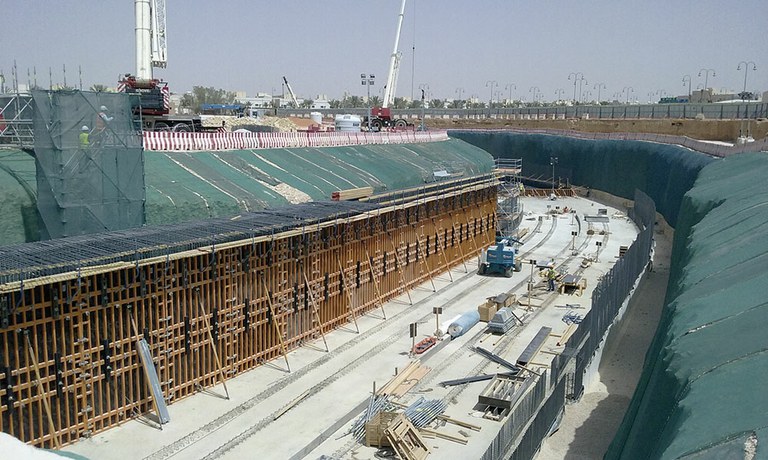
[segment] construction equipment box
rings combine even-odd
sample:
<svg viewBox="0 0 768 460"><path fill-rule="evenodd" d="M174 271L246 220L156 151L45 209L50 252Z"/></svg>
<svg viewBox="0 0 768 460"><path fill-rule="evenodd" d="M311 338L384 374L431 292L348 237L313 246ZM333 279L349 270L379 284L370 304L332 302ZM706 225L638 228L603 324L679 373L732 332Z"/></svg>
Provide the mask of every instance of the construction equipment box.
<svg viewBox="0 0 768 460"><path fill-rule="evenodd" d="M482 304L478 307L478 311L480 316L480 321L489 322L493 317L496 313L498 309L498 304L491 299L490 299L485 302L487 303Z"/></svg>

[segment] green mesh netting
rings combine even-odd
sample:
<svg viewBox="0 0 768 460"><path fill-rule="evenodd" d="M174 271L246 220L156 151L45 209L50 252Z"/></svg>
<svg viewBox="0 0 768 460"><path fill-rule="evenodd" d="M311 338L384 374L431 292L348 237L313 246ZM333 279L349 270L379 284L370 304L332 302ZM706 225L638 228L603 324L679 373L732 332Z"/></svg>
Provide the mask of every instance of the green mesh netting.
<svg viewBox="0 0 768 460"><path fill-rule="evenodd" d="M765 178L768 173L768 154L757 153L739 155L711 164L703 169L693 188L685 195L676 232L666 306L656 335L646 357L645 368L624 420L606 456L610 459L684 458L742 459L751 448L755 459L768 459L768 391L768 333L768 196Z"/></svg>
<svg viewBox="0 0 768 460"><path fill-rule="evenodd" d="M665 216L670 225L675 226L682 196L693 184L699 170L714 159L682 147L638 141L604 140L587 140L549 135L502 132L450 130L449 134L486 150L496 158L522 158L523 176L536 177L548 180L553 176L549 157L558 157L554 175L563 181L604 191L628 199L633 199L635 189L641 190L654 200L658 212Z"/></svg>
<svg viewBox="0 0 768 460"><path fill-rule="evenodd" d="M288 204L293 201L310 199L314 201L329 200L333 191L370 186L378 193L431 183L446 175L454 177L462 177L491 172L494 160L484 151L458 139L440 142L398 145L375 145L315 148L247 150L212 152L145 152L147 192L147 224L162 224L211 217L233 216L245 212Z"/></svg>
<svg viewBox="0 0 768 460"><path fill-rule="evenodd" d="M0 149L0 197L0 213L3 217L0 221L0 235L2 235L2 244L14 244L37 240L41 237L38 225L35 167L34 158L28 153L15 149Z"/></svg>
<svg viewBox="0 0 768 460"><path fill-rule="evenodd" d="M135 129L128 96L122 93L85 92L81 91L45 91L37 90L32 92L35 108L34 124L37 185L37 206L43 225L43 237L53 238L137 227L144 223L144 186L141 136Z"/></svg>

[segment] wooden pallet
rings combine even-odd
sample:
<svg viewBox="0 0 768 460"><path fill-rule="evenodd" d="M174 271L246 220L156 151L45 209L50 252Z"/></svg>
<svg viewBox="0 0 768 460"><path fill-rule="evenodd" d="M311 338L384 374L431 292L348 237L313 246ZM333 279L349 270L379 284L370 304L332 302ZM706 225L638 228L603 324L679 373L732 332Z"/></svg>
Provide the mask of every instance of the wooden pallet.
<svg viewBox="0 0 768 460"><path fill-rule="evenodd" d="M389 423L385 431L385 434L390 444L401 460L422 460L426 458L430 452L420 433L411 423L404 414L399 414L396 418Z"/></svg>

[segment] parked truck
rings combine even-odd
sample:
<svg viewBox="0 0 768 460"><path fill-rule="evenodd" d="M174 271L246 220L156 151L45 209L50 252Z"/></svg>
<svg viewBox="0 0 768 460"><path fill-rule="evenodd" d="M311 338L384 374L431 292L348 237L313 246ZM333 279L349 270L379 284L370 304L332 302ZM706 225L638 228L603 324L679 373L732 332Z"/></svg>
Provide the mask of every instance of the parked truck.
<svg viewBox="0 0 768 460"><path fill-rule="evenodd" d="M170 93L166 82L156 79L140 79L130 74L126 74L119 79L118 90L137 97L131 97L132 110L136 121L141 123L141 130L148 131L198 132L204 130L200 117L196 115L170 115Z"/></svg>

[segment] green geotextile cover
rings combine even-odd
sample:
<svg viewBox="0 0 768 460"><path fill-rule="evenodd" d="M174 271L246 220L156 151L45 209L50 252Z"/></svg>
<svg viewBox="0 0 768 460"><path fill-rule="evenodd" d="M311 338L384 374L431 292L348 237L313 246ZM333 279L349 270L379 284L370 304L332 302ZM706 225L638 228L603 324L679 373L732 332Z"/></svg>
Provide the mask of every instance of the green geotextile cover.
<svg viewBox="0 0 768 460"><path fill-rule="evenodd" d="M768 185L768 153L753 153L734 156L705 166L683 201L676 231L666 306L656 335L647 355L643 373L624 420L605 458L610 459L700 458L723 459L768 459Z"/></svg>
<svg viewBox="0 0 768 460"><path fill-rule="evenodd" d="M633 199L635 189L641 190L655 201L657 209L674 228L676 223L682 197L692 186L700 169L714 159L679 146L637 141L609 140L586 140L553 135L464 130L450 130L449 135L466 141L487 151L495 158L522 159L523 176L550 180L552 176L550 157L557 157L555 177L566 179L573 184L600 190L624 198Z"/></svg>
<svg viewBox="0 0 768 460"><path fill-rule="evenodd" d="M411 144L285 149L244 150L211 152L163 152L145 151L146 211L146 225L164 224L213 217L235 216L241 213L271 207L288 205L294 198L301 199L296 190L308 195L313 201L329 200L333 191L371 186L376 193L423 185L449 175L462 177L491 172L494 162L488 153L463 141L453 140L438 142Z"/></svg>
<svg viewBox="0 0 768 460"><path fill-rule="evenodd" d="M36 189L35 160L31 155L20 150L2 148L0 154L0 205L0 244L13 244L39 240L38 215L36 205Z"/></svg>

